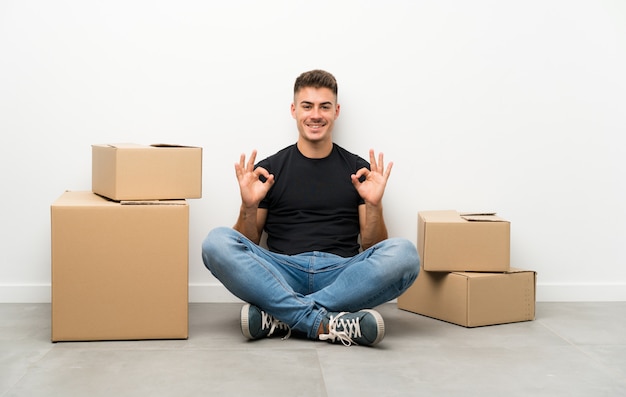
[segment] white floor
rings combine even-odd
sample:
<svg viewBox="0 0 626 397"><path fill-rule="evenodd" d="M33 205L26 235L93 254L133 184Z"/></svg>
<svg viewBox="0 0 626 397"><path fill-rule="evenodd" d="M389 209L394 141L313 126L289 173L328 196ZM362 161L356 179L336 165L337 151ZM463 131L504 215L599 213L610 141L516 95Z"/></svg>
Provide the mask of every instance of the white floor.
<svg viewBox="0 0 626 397"><path fill-rule="evenodd" d="M298 339L245 341L239 330L239 304L190 304L190 336L188 340L64 343L50 343L50 304L0 304L0 396L116 396L177 396L499 396L626 396L626 302L604 303L539 303L535 321L469 329L399 310L392 302L378 308L385 318L387 330L386 338L376 347L348 347Z"/></svg>

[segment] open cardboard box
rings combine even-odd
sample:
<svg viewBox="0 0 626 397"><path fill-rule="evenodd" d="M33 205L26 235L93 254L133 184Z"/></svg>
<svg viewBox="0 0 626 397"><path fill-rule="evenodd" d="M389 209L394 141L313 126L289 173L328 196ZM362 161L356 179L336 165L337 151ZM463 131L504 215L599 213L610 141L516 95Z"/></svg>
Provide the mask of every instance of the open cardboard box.
<svg viewBox="0 0 626 397"><path fill-rule="evenodd" d="M510 222L503 219L492 213L461 213L451 210L441 211L422 211L418 213L418 249L424 269L428 271L440 271L444 272L463 271L504 272L509 270L510 264Z"/></svg>
<svg viewBox="0 0 626 397"><path fill-rule="evenodd" d="M202 197L202 148L196 147L162 144L145 145L126 143L100 144L92 145L92 192L116 200L194 199Z"/></svg>

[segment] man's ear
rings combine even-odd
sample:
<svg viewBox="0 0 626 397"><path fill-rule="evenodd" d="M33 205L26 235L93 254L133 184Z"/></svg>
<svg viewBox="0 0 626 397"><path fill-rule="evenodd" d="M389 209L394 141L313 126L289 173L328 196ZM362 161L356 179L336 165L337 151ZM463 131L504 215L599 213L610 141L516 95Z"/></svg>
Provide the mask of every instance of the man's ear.
<svg viewBox="0 0 626 397"><path fill-rule="evenodd" d="M296 119L296 113L295 115L296 110L295 103L291 103L291 112L292 118Z"/></svg>
<svg viewBox="0 0 626 397"><path fill-rule="evenodd" d="M335 118L336 120L339 116L340 112L340 104L337 104L336 107L336 111Z"/></svg>

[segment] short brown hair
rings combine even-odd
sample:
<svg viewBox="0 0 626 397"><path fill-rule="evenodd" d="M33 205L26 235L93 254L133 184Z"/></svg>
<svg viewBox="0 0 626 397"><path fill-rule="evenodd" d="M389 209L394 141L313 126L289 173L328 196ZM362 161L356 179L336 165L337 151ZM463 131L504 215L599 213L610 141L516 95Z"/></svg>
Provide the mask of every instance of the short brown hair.
<svg viewBox="0 0 626 397"><path fill-rule="evenodd" d="M303 73L299 76L297 78L294 85L294 95L296 95L301 89L306 87L321 88L329 88L337 97L338 89L338 85L334 76L330 73L323 70L316 69Z"/></svg>

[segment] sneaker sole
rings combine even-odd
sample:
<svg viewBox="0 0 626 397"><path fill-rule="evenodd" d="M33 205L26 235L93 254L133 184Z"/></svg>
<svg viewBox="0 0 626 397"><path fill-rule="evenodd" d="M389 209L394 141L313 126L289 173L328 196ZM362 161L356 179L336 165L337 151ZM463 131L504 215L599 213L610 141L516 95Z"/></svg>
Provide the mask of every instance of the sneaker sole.
<svg viewBox="0 0 626 397"><path fill-rule="evenodd" d="M363 312L367 312L371 314L375 319L377 324L378 332L379 330L377 337L369 346L373 346L377 344L381 341L382 341L385 335L385 326L384 321L382 317L377 311L370 309L364 309Z"/></svg>
<svg viewBox="0 0 626 397"><path fill-rule="evenodd" d="M240 320L241 331L244 336L245 337L249 339L254 339L250 332L249 327L249 311L251 304L247 304L242 307L241 312L241 322Z"/></svg>

